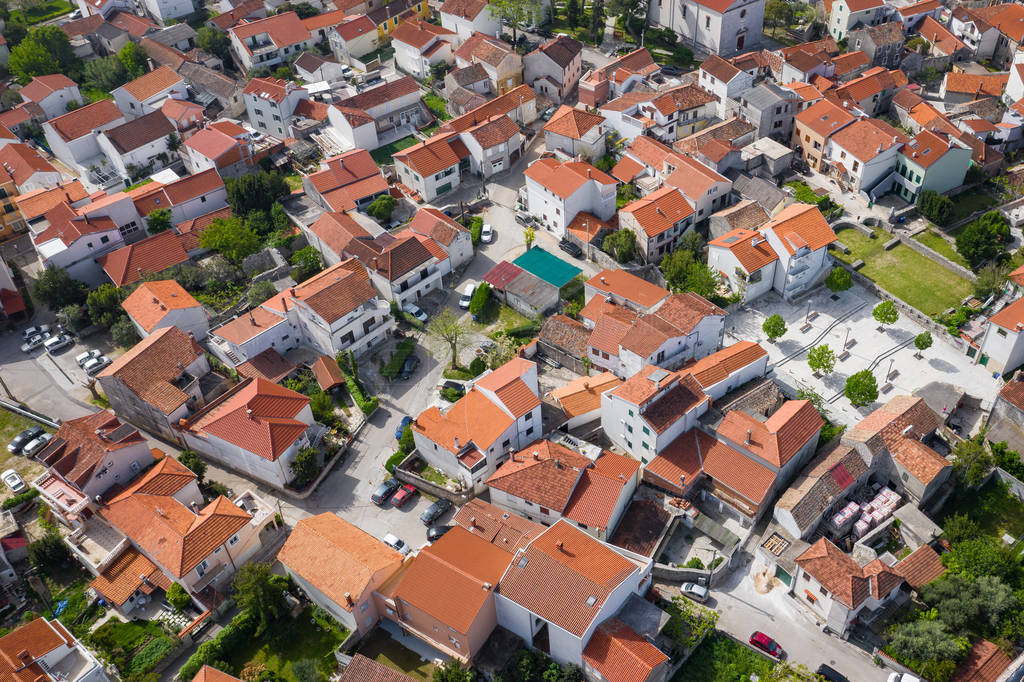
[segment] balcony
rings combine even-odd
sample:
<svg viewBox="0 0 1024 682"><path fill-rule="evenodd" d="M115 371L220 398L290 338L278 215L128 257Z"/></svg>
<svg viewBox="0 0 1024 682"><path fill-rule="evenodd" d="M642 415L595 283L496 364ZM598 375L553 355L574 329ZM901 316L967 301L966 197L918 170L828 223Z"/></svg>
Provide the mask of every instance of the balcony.
<svg viewBox="0 0 1024 682"><path fill-rule="evenodd" d="M252 491L247 490L234 500L234 504L249 513L252 518L250 524L260 529L274 513L272 508Z"/></svg>
<svg viewBox="0 0 1024 682"><path fill-rule="evenodd" d="M66 538L66 542L77 555L92 568L95 573L100 573L122 553L130 544L127 538L97 517L92 517L86 525L77 529Z"/></svg>

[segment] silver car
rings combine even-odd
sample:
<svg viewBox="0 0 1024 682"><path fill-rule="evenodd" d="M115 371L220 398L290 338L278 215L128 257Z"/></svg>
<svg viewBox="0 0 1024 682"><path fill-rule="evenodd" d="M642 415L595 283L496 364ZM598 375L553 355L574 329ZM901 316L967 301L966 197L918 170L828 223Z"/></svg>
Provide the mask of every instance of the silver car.
<svg viewBox="0 0 1024 682"><path fill-rule="evenodd" d="M48 334L51 330L50 325L42 325L38 326L33 326L23 330L23 340L27 340L34 336L39 335Z"/></svg>
<svg viewBox="0 0 1024 682"><path fill-rule="evenodd" d="M9 469L0 474L0 478L8 488L16 495L26 491L28 489L27 485L21 476L14 469Z"/></svg>
<svg viewBox="0 0 1024 682"><path fill-rule="evenodd" d="M109 365L111 364L111 360L105 356L101 356L88 361L84 364L83 369L89 376L94 376L100 372Z"/></svg>
<svg viewBox="0 0 1024 682"><path fill-rule="evenodd" d="M426 323L428 321L428 317L424 311L414 304L406 301L402 306L403 311L411 315L422 323Z"/></svg>
<svg viewBox="0 0 1024 682"><path fill-rule="evenodd" d="M22 454L27 457L31 457L45 448L49 441L53 438L53 434L45 433L26 444L22 451Z"/></svg>
<svg viewBox="0 0 1024 682"><path fill-rule="evenodd" d="M69 336L65 334L61 334L45 341L43 345L46 351L52 353L67 347L74 343L73 339Z"/></svg>
<svg viewBox="0 0 1024 682"><path fill-rule="evenodd" d="M37 334L30 337L21 347L21 352L30 353L36 350L42 346L48 338L48 334Z"/></svg>
<svg viewBox="0 0 1024 682"><path fill-rule="evenodd" d="M92 349L79 354L74 358L79 367L83 367L90 360L101 357L102 355L101 351L96 349Z"/></svg>
<svg viewBox="0 0 1024 682"><path fill-rule="evenodd" d="M384 536L382 540L384 544L404 555L407 555L412 551L408 544L393 534L388 533Z"/></svg>
<svg viewBox="0 0 1024 682"><path fill-rule="evenodd" d="M690 582L685 582L680 587L680 593L687 597L701 603L705 602L708 598L709 592L707 587Z"/></svg>

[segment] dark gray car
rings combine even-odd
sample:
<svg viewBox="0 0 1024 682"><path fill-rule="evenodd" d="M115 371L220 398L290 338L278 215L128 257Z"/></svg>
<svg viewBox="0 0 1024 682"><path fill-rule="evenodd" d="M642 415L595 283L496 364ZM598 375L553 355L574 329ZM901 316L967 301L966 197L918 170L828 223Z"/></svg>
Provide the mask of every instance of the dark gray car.
<svg viewBox="0 0 1024 682"><path fill-rule="evenodd" d="M420 519L425 526L430 526L453 505L450 501L442 498L433 503L420 515Z"/></svg>

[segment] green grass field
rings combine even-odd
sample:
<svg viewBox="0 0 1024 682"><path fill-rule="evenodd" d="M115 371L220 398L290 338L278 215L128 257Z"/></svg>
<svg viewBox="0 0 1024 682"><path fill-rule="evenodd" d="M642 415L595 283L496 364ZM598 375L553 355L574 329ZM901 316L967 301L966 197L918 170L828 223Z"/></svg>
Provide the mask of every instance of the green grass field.
<svg viewBox="0 0 1024 682"><path fill-rule="evenodd" d="M983 533L999 537L1006 533L1016 538L1024 534L1024 503L1010 493L1004 485L992 479L977 491L958 492L945 504L937 521L941 524L949 517L958 514L965 514L979 525Z"/></svg>
<svg viewBox="0 0 1024 682"><path fill-rule="evenodd" d="M392 164L392 156L397 152L417 144L417 140L415 136L410 136L399 139L389 144L372 151L371 156L378 165L388 164Z"/></svg>
<svg viewBox="0 0 1024 682"><path fill-rule="evenodd" d="M952 244L932 229L929 229L913 237L913 238L954 262L966 268L970 268L968 262L957 252Z"/></svg>
<svg viewBox="0 0 1024 682"><path fill-rule="evenodd" d="M378 662L401 672L415 679L425 681L432 680L435 666L431 663L420 658L418 654L403 646L382 629L378 628L363 641L358 650L361 654Z"/></svg>
<svg viewBox="0 0 1024 682"><path fill-rule="evenodd" d="M739 643L725 635L715 632L708 637L691 655L676 675L672 678L672 682L738 682L752 679L751 674L763 679L770 673L774 665L772 661Z"/></svg>
<svg viewBox="0 0 1024 682"><path fill-rule="evenodd" d="M24 23L28 25L33 25L71 12L75 8L72 4L66 0L52 0L37 7L33 7L23 10L15 10L10 13L11 19L17 18L21 18Z"/></svg>
<svg viewBox="0 0 1024 682"><path fill-rule="evenodd" d="M950 197L954 205L952 222L954 223L967 217L976 211L988 209L998 203L994 197L980 188L975 188L957 195Z"/></svg>
<svg viewBox="0 0 1024 682"><path fill-rule="evenodd" d="M876 231L876 239L871 239L853 228L841 229L836 237L852 250L848 255L835 251L834 255L848 264L860 259L864 261L864 266L858 271L881 287L927 315L932 316L957 305L972 292L971 283L923 255L901 244L888 251L882 248L888 237L883 231Z"/></svg>
<svg viewBox="0 0 1024 682"><path fill-rule="evenodd" d="M283 619L274 628L286 628L287 632L277 632L273 638L253 638L246 647L238 649L227 663L240 672L248 665L263 666L279 678L288 682L299 682L292 670L292 664L306 659L316 661L325 678L333 669L336 662L331 652L344 640L348 633L333 622L318 617L314 619L312 611L307 609L294 620Z"/></svg>

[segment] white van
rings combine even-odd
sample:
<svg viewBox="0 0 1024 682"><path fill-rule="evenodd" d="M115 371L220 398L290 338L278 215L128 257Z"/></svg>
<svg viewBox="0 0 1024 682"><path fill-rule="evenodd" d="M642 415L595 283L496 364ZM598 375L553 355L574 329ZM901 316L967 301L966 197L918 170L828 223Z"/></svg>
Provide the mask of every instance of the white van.
<svg viewBox="0 0 1024 682"><path fill-rule="evenodd" d="M467 281L464 285L459 302L459 307L463 309L468 309L470 305L471 300L476 289L477 285L474 281Z"/></svg>

